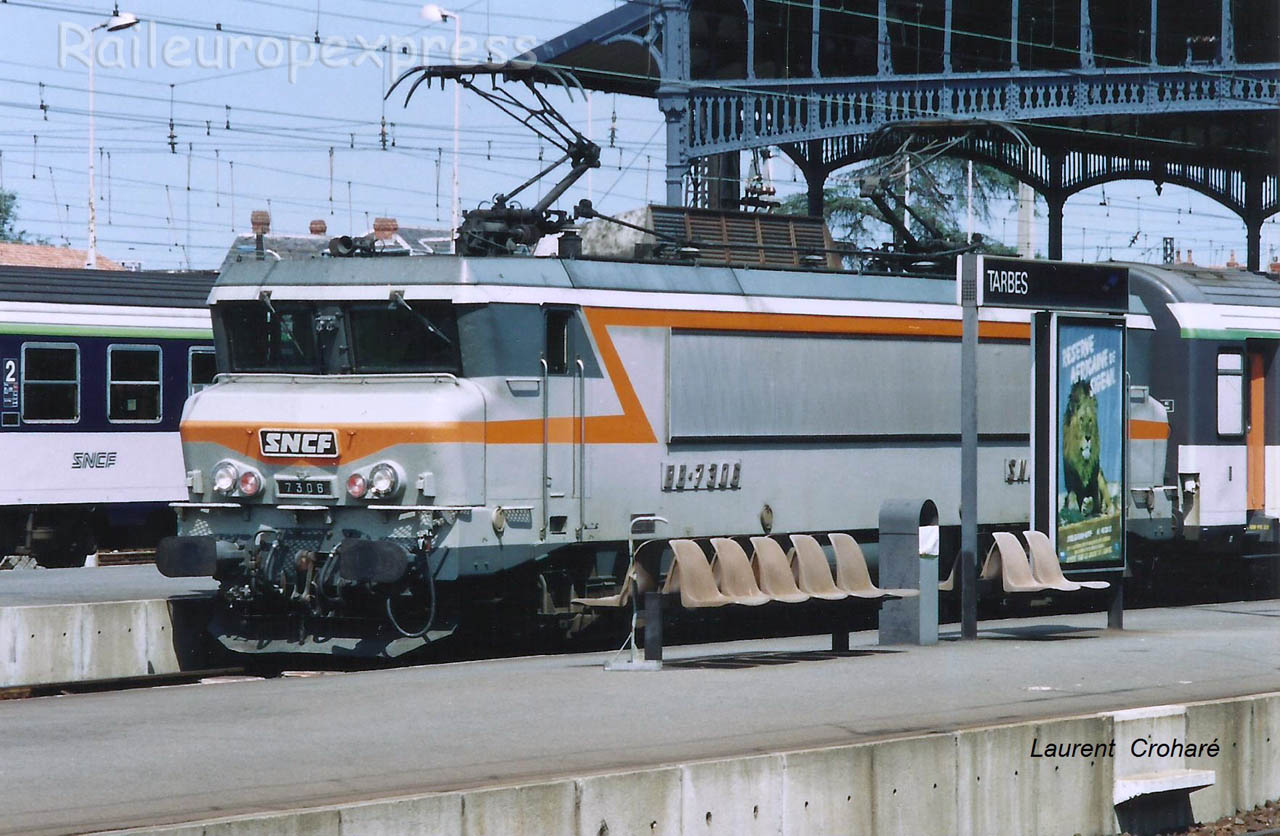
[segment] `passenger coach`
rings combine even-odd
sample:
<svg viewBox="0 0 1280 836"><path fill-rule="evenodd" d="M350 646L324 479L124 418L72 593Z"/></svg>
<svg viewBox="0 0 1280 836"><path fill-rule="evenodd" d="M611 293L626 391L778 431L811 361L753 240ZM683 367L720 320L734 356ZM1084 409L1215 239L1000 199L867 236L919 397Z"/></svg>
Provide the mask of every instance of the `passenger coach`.
<svg viewBox="0 0 1280 836"><path fill-rule="evenodd" d="M174 526L168 504L186 494L177 430L183 403L190 394L211 383L216 370L206 298L216 274L72 270L0 267L0 455L6 478L0 482L0 555L27 552L46 565L78 564L97 546L152 546Z"/></svg>

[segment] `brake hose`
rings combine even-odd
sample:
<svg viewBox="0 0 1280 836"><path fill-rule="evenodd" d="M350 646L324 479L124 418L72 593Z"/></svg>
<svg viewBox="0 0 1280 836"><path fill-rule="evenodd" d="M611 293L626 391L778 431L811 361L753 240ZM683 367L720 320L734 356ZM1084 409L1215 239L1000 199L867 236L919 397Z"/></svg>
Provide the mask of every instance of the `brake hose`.
<svg viewBox="0 0 1280 836"><path fill-rule="evenodd" d="M388 595L385 606L387 616L394 629L406 638L421 638L426 635L429 630L433 625L436 615L436 597L435 577L428 564L426 573L430 592L430 607L428 617L424 626L417 632L406 631L399 623L393 614L392 605L392 596Z"/></svg>

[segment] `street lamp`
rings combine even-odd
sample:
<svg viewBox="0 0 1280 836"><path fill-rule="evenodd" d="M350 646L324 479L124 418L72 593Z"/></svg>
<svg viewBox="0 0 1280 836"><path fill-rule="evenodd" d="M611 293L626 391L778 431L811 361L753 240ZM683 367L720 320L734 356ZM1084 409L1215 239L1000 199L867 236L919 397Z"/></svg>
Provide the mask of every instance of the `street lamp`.
<svg viewBox="0 0 1280 836"><path fill-rule="evenodd" d="M451 220L451 233L456 236L460 223L459 170L459 125L460 103L460 86L455 80L453 108L452 191ZM454 36L450 59L456 66L459 62L459 48L461 36L460 21L458 13L447 10L436 4L426 4L421 9L421 17L430 24L439 23L452 19L454 26Z"/></svg>
<svg viewBox="0 0 1280 836"><path fill-rule="evenodd" d="M138 19L133 13L121 13L117 5L109 19L90 29L89 41L88 112L89 125L88 168L89 191L88 196L88 247L85 267L89 269L96 269L96 242L95 169L94 153L95 135L95 77L96 51L94 43L94 33L102 28L111 33L128 29L140 23Z"/></svg>

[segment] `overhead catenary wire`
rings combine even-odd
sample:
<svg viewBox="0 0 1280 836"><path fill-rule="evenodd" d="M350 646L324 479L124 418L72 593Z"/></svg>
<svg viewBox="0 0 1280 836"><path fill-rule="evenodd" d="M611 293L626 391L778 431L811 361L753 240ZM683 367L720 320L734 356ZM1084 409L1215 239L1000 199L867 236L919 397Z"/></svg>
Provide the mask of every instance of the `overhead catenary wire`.
<svg viewBox="0 0 1280 836"><path fill-rule="evenodd" d="M648 170L652 163L646 158L646 182L648 177ZM648 186L647 181L646 183L645 193L647 194L648 190ZM468 167L472 170L477 170L473 167Z"/></svg>

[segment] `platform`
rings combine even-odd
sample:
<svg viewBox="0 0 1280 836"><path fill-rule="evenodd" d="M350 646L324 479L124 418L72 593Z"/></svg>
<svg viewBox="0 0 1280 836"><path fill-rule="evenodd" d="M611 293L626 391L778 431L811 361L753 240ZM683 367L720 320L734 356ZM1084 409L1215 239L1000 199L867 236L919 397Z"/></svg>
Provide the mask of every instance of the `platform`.
<svg viewBox="0 0 1280 836"><path fill-rule="evenodd" d="M1280 602L1266 601L1129 612L1126 632L1106 632L1103 613L984 623L977 643L946 640L934 647L877 648L874 633L855 633L848 656L822 651L827 636L668 649L666 668L659 672L605 672L605 654L519 658L301 678L235 682L0 703L1 833L66 833L295 810L364 800L555 782L560 779L738 759L915 737L942 746L945 757L900 765L925 777L939 763L955 763L960 730L1111 712L1135 707L1214 700L1280 691ZM1280 698L1268 698L1277 744L1253 741L1253 721L1232 721L1242 710L1251 718L1266 714L1252 702L1223 714L1222 729L1210 731L1199 708L1185 722L1218 739L1225 753L1253 760L1219 762L1220 787L1198 791L1198 811L1233 803L1241 769L1265 769L1264 782L1280 782ZM1021 737L1011 756L1014 769L1036 767ZM1073 741L1098 732L1087 724L1065 738ZM1112 805L1109 784L1098 804ZM263 832L212 828L209 833Z"/></svg>
<svg viewBox="0 0 1280 836"><path fill-rule="evenodd" d="M170 673L201 665L206 646L203 625L207 622L216 582L211 579L172 579L162 576L153 565L43 570L13 570L0 572L0 687L140 676L151 673Z"/></svg>

